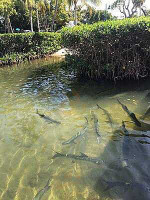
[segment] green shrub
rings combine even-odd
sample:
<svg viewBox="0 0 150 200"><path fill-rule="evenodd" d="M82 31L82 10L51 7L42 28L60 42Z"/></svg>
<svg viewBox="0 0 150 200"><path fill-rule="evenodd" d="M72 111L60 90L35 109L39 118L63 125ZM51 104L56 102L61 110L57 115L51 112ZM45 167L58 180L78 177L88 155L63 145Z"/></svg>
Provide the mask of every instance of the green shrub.
<svg viewBox="0 0 150 200"><path fill-rule="evenodd" d="M12 58L11 54L12 55L19 55L21 54L22 56L28 54L38 55L39 56L53 53L54 52L61 48L61 34L59 33L55 33L44 32L40 33L25 33L5 34L0 34L0 54L1 60L3 60L2 58L4 57L8 57L8 55Z"/></svg>
<svg viewBox="0 0 150 200"><path fill-rule="evenodd" d="M133 18L121 20L108 21L104 22L99 22L92 25L86 25L76 26L72 28L63 28L61 32L64 47L68 48L72 53L73 60L76 61L76 67L78 74L91 77L89 78L104 78L111 79L134 78L138 78L146 76L149 72L150 66L150 17L141 17L139 18Z"/></svg>

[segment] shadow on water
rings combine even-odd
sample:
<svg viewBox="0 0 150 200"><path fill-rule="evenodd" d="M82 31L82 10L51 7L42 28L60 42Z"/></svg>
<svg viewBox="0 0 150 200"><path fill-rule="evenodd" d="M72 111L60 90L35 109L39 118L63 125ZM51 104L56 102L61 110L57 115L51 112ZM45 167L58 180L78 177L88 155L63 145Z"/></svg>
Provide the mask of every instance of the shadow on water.
<svg viewBox="0 0 150 200"><path fill-rule="evenodd" d="M110 164L106 165L106 169L102 170L100 174L97 172L94 178L96 180L96 184L94 186L95 191L100 195L98 196L103 196L104 198L109 197L113 199L117 199L130 200L134 199L139 200L143 199L146 200L150 199L150 187L149 170L150 164L149 153L150 147L139 144L137 142L134 138L130 138L131 141L128 140L125 135L120 142L122 142L122 146L121 149L117 149L116 144L117 143L110 142L105 148L104 153L99 157L107 157L107 160L109 156L110 156L107 148L110 148L111 145L116 146L114 147L115 151L109 151L111 152L116 156L116 160L115 158L112 164ZM90 177L91 176L95 173L92 169L90 173ZM119 157L120 156L120 160L117 160ZM132 145L131 143L132 140ZM119 154L121 153L122 155Z"/></svg>
<svg viewBox="0 0 150 200"><path fill-rule="evenodd" d="M150 165L150 159L149 155L150 149L150 145L146 144L146 142L150 142L148 138L144 139L141 137L140 139L145 141L145 144L140 144L137 138L131 137L123 136L118 138L118 141L111 140L106 146L102 154L100 154L99 158L106 161L106 165L102 166L103 170L96 168L94 168L88 172L85 176L90 178L94 182L93 189L98 193L100 198L108 199L107 198L113 199L132 200L134 199L139 200L146 200L150 199L150 177L149 173ZM96 95L96 99L105 96L115 96L123 92L134 91L140 92L146 91L147 93L145 96L141 97L141 101L134 112L142 112L142 110L146 111L147 107L150 102L150 90L149 79L136 82L129 81L122 83L124 84L118 82L116 85L112 85L112 83L102 83L102 87L98 85L94 82L90 81L94 89L90 91L88 90L89 82L83 81L77 84L73 84L73 88L80 94L85 94L91 96L97 91L98 97ZM134 125L129 131L131 133L140 134L141 132L136 131ZM149 128L147 132L149 135ZM73 94L70 98L72 98ZM140 113L141 115L144 113ZM90 196L90 200L92 199Z"/></svg>
<svg viewBox="0 0 150 200"><path fill-rule="evenodd" d="M144 140L145 144L140 144L137 138L131 137L123 136L118 138L118 141L113 141L113 137L110 141L105 148L103 153L99 157L100 159L107 160L106 165L103 170L93 169L85 176L89 176L96 182L93 186L94 190L99 194L100 198L105 199L109 198L111 199L134 200L132 199L141 200L146 200L150 199L150 176L149 172L150 166L150 159L149 155L150 151L150 145L145 143L150 141L149 137L145 139L141 137L140 140ZM143 82L134 83L136 82L127 82L125 86L119 83L115 85L115 90L111 90L113 92L108 94L113 96L119 94L122 92L131 91L147 91L147 95L142 97L141 96L141 101L134 112L141 111L141 106L146 112L146 108L150 102L150 90L149 79L144 81L144 85ZM128 131L131 133L140 134L141 132L136 131L134 126ZM147 133L149 136L150 131L148 128Z"/></svg>

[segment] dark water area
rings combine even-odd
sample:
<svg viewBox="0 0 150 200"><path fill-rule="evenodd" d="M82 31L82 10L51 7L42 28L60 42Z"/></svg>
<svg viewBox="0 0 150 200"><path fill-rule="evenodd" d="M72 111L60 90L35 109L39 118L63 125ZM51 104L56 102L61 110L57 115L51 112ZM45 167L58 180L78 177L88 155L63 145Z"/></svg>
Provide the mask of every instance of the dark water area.
<svg viewBox="0 0 150 200"><path fill-rule="evenodd" d="M141 136L144 134L150 137L150 117L149 113L143 117L150 104L150 79L146 79L141 81L131 81L117 82L115 85L111 82L79 80L73 71L59 68L60 58L48 58L41 60L37 60L17 66L2 68L0 70L0 178L0 200L28 200L32 199L55 200L85 200L111 199L116 200L146 200L150 199L150 180L149 176L150 162L149 154L150 150L150 138ZM117 98L131 111L134 112L137 118L142 123L142 127L137 127L118 103ZM128 132L129 136L122 135L122 121L126 121L125 125ZM110 114L111 124L104 110L98 109L97 104L106 110ZM139 137L132 136L137 134ZM47 181L50 186L48 188Z"/></svg>

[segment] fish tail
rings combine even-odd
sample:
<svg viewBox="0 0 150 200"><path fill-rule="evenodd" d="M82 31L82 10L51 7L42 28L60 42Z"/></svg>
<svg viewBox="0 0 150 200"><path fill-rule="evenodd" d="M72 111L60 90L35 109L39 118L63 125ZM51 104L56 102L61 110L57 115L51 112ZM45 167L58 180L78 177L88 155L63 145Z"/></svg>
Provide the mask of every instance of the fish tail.
<svg viewBox="0 0 150 200"><path fill-rule="evenodd" d="M62 154L58 152L57 152L52 149L55 153L55 155L51 158L53 159L57 157L60 157Z"/></svg>
<svg viewBox="0 0 150 200"><path fill-rule="evenodd" d="M50 177L47 182L46 186L48 187L49 186L50 188L49 184L50 186L51 177Z"/></svg>
<svg viewBox="0 0 150 200"><path fill-rule="evenodd" d="M59 157L59 154L57 153L51 158L54 159L57 157Z"/></svg>
<svg viewBox="0 0 150 200"><path fill-rule="evenodd" d="M62 142L62 145L66 145L67 143L66 142Z"/></svg>
<svg viewBox="0 0 150 200"><path fill-rule="evenodd" d="M36 109L36 114L39 114L38 109Z"/></svg>
<svg viewBox="0 0 150 200"><path fill-rule="evenodd" d="M97 107L100 108L102 108L98 105L97 103Z"/></svg>

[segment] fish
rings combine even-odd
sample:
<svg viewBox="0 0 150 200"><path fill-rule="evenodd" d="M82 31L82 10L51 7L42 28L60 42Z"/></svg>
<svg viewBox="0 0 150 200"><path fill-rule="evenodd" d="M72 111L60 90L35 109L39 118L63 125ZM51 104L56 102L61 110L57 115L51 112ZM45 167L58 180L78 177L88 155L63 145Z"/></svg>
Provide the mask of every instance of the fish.
<svg viewBox="0 0 150 200"><path fill-rule="evenodd" d="M93 111L91 112L92 116L93 120L94 120L94 124L95 132L97 136L98 143L99 145L100 141L101 136L99 130L99 124L97 116L95 115Z"/></svg>
<svg viewBox="0 0 150 200"><path fill-rule="evenodd" d="M118 103L122 106L123 110L127 113L130 118L135 124L136 126L141 127L141 122L136 118L135 114L131 112L128 110L127 106L125 106L125 105L121 103L119 99L117 99Z"/></svg>
<svg viewBox="0 0 150 200"><path fill-rule="evenodd" d="M50 117L43 114L41 114L37 111L39 110L37 108L36 112L40 117L44 119L48 122L51 123L61 124L62 123L51 118Z"/></svg>
<svg viewBox="0 0 150 200"><path fill-rule="evenodd" d="M65 145L74 143L75 145L75 140L80 137L82 136L87 132L88 122L87 118L85 116L86 121L85 125L82 130L77 133L77 134L73 136L68 140L62 143L62 145Z"/></svg>
<svg viewBox="0 0 150 200"><path fill-rule="evenodd" d="M137 134L133 133L129 133L125 126L124 120L123 122L122 120L122 124L121 128L125 136L136 137L145 137L150 138L150 136L143 133ZM146 143L144 144L149 144L144 141L143 142L143 143L143 144ZM142 141L138 141L141 143L142 143Z"/></svg>
<svg viewBox="0 0 150 200"><path fill-rule="evenodd" d="M102 179L107 185L107 186L104 190L105 192L115 187L126 187L124 188L129 187L130 183L121 181L117 181L111 182L113 181L107 181L103 179Z"/></svg>
<svg viewBox="0 0 150 200"><path fill-rule="evenodd" d="M103 110L104 113L107 117L109 123L112 129L113 129L113 120L109 112L108 111L97 104L97 107L102 110Z"/></svg>
<svg viewBox="0 0 150 200"><path fill-rule="evenodd" d="M33 199L34 200L41 200L44 194L49 190L51 186L49 185L50 183L50 178L49 178L47 183L44 188L39 191Z"/></svg>
<svg viewBox="0 0 150 200"><path fill-rule="evenodd" d="M150 142L138 140L139 143L144 144L150 144Z"/></svg>
<svg viewBox="0 0 150 200"><path fill-rule="evenodd" d="M65 154L57 152L55 152L55 155L51 158L54 159L58 157L64 157L73 159L77 160L81 160L86 161L97 164L97 165L101 165L105 162L104 161L99 159L95 157L90 157L85 154L80 152L80 155L70 154Z"/></svg>

